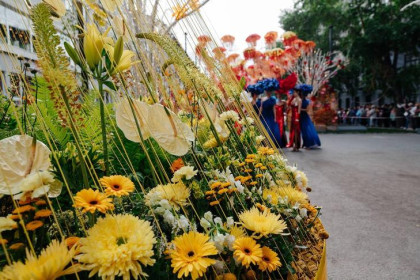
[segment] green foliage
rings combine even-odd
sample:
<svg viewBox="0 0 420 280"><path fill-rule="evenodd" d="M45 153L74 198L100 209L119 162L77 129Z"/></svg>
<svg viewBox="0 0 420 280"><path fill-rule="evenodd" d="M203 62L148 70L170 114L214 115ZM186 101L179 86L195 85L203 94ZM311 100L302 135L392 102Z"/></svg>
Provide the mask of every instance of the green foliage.
<svg viewBox="0 0 420 280"><path fill-rule="evenodd" d="M333 40L334 48L342 51L350 58L350 63L344 71L340 71L333 83L345 86L350 94L355 94L360 87L367 92L380 89L384 95L397 99L410 98L412 93L418 88L418 75L420 64L409 68L400 67L396 58L401 54L418 57L420 45L420 7L414 6L403 11L399 10L412 0L381 1L377 0L354 0L350 1L328 0L317 1L305 0L297 0L295 4L295 9L283 13L280 18L280 22L284 29L296 32L301 39L315 41L322 50L329 50L329 26L333 26Z"/></svg>

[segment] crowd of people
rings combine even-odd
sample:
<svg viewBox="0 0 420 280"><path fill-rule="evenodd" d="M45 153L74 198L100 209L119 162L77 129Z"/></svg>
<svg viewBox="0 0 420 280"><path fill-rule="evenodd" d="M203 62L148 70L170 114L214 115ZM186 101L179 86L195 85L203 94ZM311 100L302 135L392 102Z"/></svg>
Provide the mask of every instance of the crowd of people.
<svg viewBox="0 0 420 280"><path fill-rule="evenodd" d="M345 109L341 108L337 112L339 124L354 125L362 125L370 127L386 127L393 128L414 129L420 128L420 103L403 103L399 104L387 104L378 106L370 104Z"/></svg>
<svg viewBox="0 0 420 280"><path fill-rule="evenodd" d="M286 98L278 92L279 85L276 79L264 79L256 84L248 86L247 90L251 93L252 99L252 104L254 109L274 143L279 147L284 147L291 148L296 152L302 147L310 149L320 147L321 143L312 120L307 112L307 108L310 102L312 87L308 85L302 84L296 86L288 93ZM290 131L287 138L286 130Z"/></svg>

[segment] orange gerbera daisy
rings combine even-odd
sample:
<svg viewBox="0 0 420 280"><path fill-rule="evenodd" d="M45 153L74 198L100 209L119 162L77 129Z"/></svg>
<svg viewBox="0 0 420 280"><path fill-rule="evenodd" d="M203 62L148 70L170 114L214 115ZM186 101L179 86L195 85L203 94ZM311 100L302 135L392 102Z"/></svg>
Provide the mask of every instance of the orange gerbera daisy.
<svg viewBox="0 0 420 280"><path fill-rule="evenodd" d="M66 237L65 241L68 248L71 249L78 241L79 243L80 238L75 236L71 236L67 238Z"/></svg>
<svg viewBox="0 0 420 280"><path fill-rule="evenodd" d="M36 208L30 205L23 205L25 206L21 206L13 210L15 211L11 212L14 214L23 213L36 210Z"/></svg>
<svg viewBox="0 0 420 280"><path fill-rule="evenodd" d="M105 213L109 210L113 210L114 206L112 203L112 199L97 190L89 189L84 189L79 191L74 198L75 203L74 207L82 208L82 212L84 213L88 212L93 213L96 211L103 213Z"/></svg>
<svg viewBox="0 0 420 280"><path fill-rule="evenodd" d="M10 245L9 248L11 250L18 250L24 247L25 245L23 243L19 242L20 243L15 243Z"/></svg>
<svg viewBox="0 0 420 280"><path fill-rule="evenodd" d="M135 187L133 182L128 178L124 176L118 175L113 175L115 176L104 177L100 179L100 183L105 187L106 187L105 192L109 195L113 195L119 197L127 195L135 190Z"/></svg>
<svg viewBox="0 0 420 280"><path fill-rule="evenodd" d="M52 213L53 212L48 209L41 209L43 210L38 210L35 214L34 218L36 219L43 218L50 216Z"/></svg>
<svg viewBox="0 0 420 280"><path fill-rule="evenodd" d="M9 242L8 241L7 239L0 238L0 245L5 245Z"/></svg>
<svg viewBox="0 0 420 280"><path fill-rule="evenodd" d="M41 221L37 220L33 221L32 221L27 224L26 225L26 229L29 231L34 231L44 225L45 224Z"/></svg>
<svg viewBox="0 0 420 280"><path fill-rule="evenodd" d="M183 162L182 158L179 158L172 162L172 163L170 168L173 173L175 172L184 166L184 162Z"/></svg>

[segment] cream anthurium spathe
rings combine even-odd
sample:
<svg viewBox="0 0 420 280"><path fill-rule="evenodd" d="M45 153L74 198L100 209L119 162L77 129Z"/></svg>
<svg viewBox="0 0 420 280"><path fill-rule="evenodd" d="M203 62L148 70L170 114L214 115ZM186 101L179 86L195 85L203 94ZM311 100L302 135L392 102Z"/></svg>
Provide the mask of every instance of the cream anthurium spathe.
<svg viewBox="0 0 420 280"><path fill-rule="evenodd" d="M100 0L101 4L102 4L104 9L108 12L112 12L114 11L123 4L124 0Z"/></svg>
<svg viewBox="0 0 420 280"><path fill-rule="evenodd" d="M140 132L144 141L146 139L150 136L150 134L147 123L148 119L149 111L150 106L146 103L138 100L125 98L116 106L116 121L117 125L123 132L126 138L129 140L137 143L141 141Z"/></svg>
<svg viewBox="0 0 420 280"><path fill-rule="evenodd" d="M62 0L43 0L44 3L48 4L52 11L53 11L54 15L60 18L64 16L66 12L66 8L65 5Z"/></svg>
<svg viewBox="0 0 420 280"><path fill-rule="evenodd" d="M16 135L0 141L0 194L13 195L22 192L21 187L26 178L29 177L38 172L48 171L51 167L50 156L51 152L46 145L39 141L34 142L32 137L25 135Z"/></svg>
<svg viewBox="0 0 420 280"><path fill-rule="evenodd" d="M182 122L176 114L160 104L155 104L150 107L147 125L148 125L151 135L165 151L173 155L180 156L185 155L189 150L192 142L195 138L193 133L188 125Z"/></svg>

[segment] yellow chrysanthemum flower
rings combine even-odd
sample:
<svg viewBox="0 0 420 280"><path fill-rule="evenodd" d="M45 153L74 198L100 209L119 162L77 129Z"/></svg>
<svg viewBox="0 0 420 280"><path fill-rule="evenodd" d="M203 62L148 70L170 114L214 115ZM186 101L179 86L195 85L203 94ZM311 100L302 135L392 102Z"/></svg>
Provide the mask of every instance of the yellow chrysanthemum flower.
<svg viewBox="0 0 420 280"><path fill-rule="evenodd" d="M261 260L258 264L260 270L264 271L268 270L270 272L277 270L277 268L281 267L282 265L276 252L275 252L268 247L264 246L262 249L263 255Z"/></svg>
<svg viewBox="0 0 420 280"><path fill-rule="evenodd" d="M114 206L112 203L112 199L107 197L108 196L102 193L97 190L89 189L84 189L79 191L74 198L74 203L75 201L74 207L81 208L83 213L89 212L94 214L95 210L105 214L108 210L113 210Z"/></svg>
<svg viewBox="0 0 420 280"><path fill-rule="evenodd" d="M267 200L270 195L271 199L271 204L276 205L281 197L281 199L286 199L286 196L288 202L293 205L296 203L303 204L308 202L308 198L307 194L300 191L296 189L291 186L284 186L280 187L275 187L263 190L263 198Z"/></svg>
<svg viewBox="0 0 420 280"><path fill-rule="evenodd" d="M143 271L142 266L154 265L155 260L151 258L154 254L153 250L153 246L156 242L150 223L128 214L122 215L109 215L104 218L100 218L94 226L88 230L86 238L81 238L79 242L80 246L79 249L80 255L75 257L82 265L86 269L90 270L89 278L96 274L106 280L115 279L116 276L120 276L124 279L130 279L131 274L134 280L146 275Z"/></svg>
<svg viewBox="0 0 420 280"><path fill-rule="evenodd" d="M203 144L203 148L206 149L214 148L218 146L218 142L217 141L214 137L208 140Z"/></svg>
<svg viewBox="0 0 420 280"><path fill-rule="evenodd" d="M230 229L230 235L234 236L236 240L237 238L238 240L238 238L246 236L246 233L244 229L245 228L235 225Z"/></svg>
<svg viewBox="0 0 420 280"><path fill-rule="evenodd" d="M146 204L151 206L160 201L166 199L174 209L178 210L182 206L186 205L188 203L188 199L190 195L190 189L185 186L183 182L179 182L175 184L159 185L148 192L145 198Z"/></svg>
<svg viewBox="0 0 420 280"><path fill-rule="evenodd" d="M202 276L206 271L208 267L217 261L206 257L219 253L213 243L209 242L209 237L204 234L196 232L190 232L177 237L176 237L172 243L176 247L168 251L171 261L174 273L178 273L178 278L187 277L191 274L191 278L194 280Z"/></svg>
<svg viewBox="0 0 420 280"><path fill-rule="evenodd" d="M104 177L100 179L100 183L104 186L106 187L105 192L109 195L113 195L119 197L127 195L135 190L135 188L134 184L129 178L119 175L113 175L115 176Z"/></svg>
<svg viewBox="0 0 420 280"><path fill-rule="evenodd" d="M241 262L243 266L247 268L252 264L256 264L260 262L262 258L263 254L262 250L259 244L257 244L255 240L253 238L249 237L242 237L237 239L236 239L234 243L233 248L235 250L233 254L236 259Z"/></svg>
<svg viewBox="0 0 420 280"><path fill-rule="evenodd" d="M24 264L19 261L5 267L0 273L0 279L8 280L23 279L56 279L64 275L71 273L75 273L77 270L76 266L65 269L66 267L71 261L74 255L74 249L69 250L64 242L60 242L53 240L47 248L41 251L40 255L38 257L28 251L27 252L27 257Z"/></svg>
<svg viewBox="0 0 420 280"><path fill-rule="evenodd" d="M283 232L287 227L284 221L282 220L280 215L277 215L268 211L260 212L255 206L249 210L243 212L239 215L239 219L241 220L243 227L254 232L254 237L258 239L264 236L271 234L279 234Z"/></svg>

